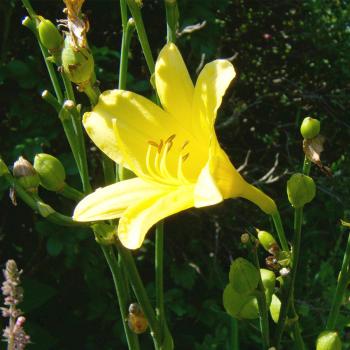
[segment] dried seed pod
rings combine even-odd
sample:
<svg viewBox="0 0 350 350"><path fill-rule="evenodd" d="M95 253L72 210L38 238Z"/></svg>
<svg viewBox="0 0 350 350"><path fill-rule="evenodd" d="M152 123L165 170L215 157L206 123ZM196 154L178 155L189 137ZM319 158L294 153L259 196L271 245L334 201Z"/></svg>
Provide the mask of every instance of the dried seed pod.
<svg viewBox="0 0 350 350"><path fill-rule="evenodd" d="M35 193L36 192L40 182L39 176L34 168L31 163L21 156L20 156L13 166L13 176L17 179L20 184L26 191Z"/></svg>
<svg viewBox="0 0 350 350"><path fill-rule="evenodd" d="M131 303L129 307L129 312L127 320L129 328L135 333L138 334L144 333L147 330L148 326L148 322L142 310L138 304L136 303Z"/></svg>

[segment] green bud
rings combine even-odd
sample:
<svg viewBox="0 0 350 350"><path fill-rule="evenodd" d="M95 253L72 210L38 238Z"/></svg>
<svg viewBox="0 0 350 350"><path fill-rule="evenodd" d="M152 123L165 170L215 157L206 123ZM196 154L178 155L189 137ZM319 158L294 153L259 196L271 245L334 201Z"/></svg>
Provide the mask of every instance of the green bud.
<svg viewBox="0 0 350 350"><path fill-rule="evenodd" d="M38 31L40 40L44 47L49 50L52 51L58 50L62 46L63 42L63 38L62 36L55 25L49 20L42 18L38 26Z"/></svg>
<svg viewBox="0 0 350 350"><path fill-rule="evenodd" d="M320 121L316 119L310 117L306 117L303 121L300 128L300 131L304 139L311 139L315 137L319 134L320 130Z"/></svg>
<svg viewBox="0 0 350 350"><path fill-rule="evenodd" d="M34 161L34 167L38 174L39 174L41 186L48 190L57 192L63 189L65 185L65 179L66 177L65 170L61 162L56 158L48 154L42 153L36 155Z"/></svg>
<svg viewBox="0 0 350 350"><path fill-rule="evenodd" d="M307 203L311 202L315 196L316 192L316 187L314 182L312 178L306 175L299 173L297 173L292 175L290 179L287 182L287 192L289 201L293 207L297 208L301 208Z"/></svg>
<svg viewBox="0 0 350 350"><path fill-rule="evenodd" d="M273 236L268 232L266 231L260 231L259 229L258 234L258 239L260 243L266 251L271 253L271 250L277 249L279 248L277 243Z"/></svg>
<svg viewBox="0 0 350 350"><path fill-rule="evenodd" d="M243 258L238 258L232 262L230 269L229 275L229 279L230 283L235 291L240 294L247 294L253 291L257 288L259 280L259 272L255 266L247 260Z"/></svg>
<svg viewBox="0 0 350 350"><path fill-rule="evenodd" d="M238 319L248 318L246 319L254 319L258 317L258 308L257 301L255 297L251 295L243 295L236 292L231 284L228 284L225 289L223 295L223 304L225 309L227 313Z"/></svg>
<svg viewBox="0 0 350 350"><path fill-rule="evenodd" d="M76 84L80 84L88 82L93 77L94 71L94 60L92 54L88 48L83 48L75 49L71 46L70 42L70 38L68 35L65 40L64 47L62 54L62 66L64 71L67 75L70 80Z"/></svg>
<svg viewBox="0 0 350 350"><path fill-rule="evenodd" d="M39 177L37 173L31 163L22 157L20 156L13 166L13 175L18 181L18 182L26 191L35 193L40 183Z"/></svg>
<svg viewBox="0 0 350 350"><path fill-rule="evenodd" d="M342 344L339 336L337 332L333 331L324 331L318 336L316 344L316 350L341 350L342 348Z"/></svg>
<svg viewBox="0 0 350 350"><path fill-rule="evenodd" d="M278 297L274 294L273 293L270 307L270 312L272 320L276 323L278 323L279 315L280 314L281 302Z"/></svg>
<svg viewBox="0 0 350 350"><path fill-rule="evenodd" d="M268 306L271 302L271 299L274 292L276 280L276 277L274 272L270 270L266 269L260 269L260 272L263 285L265 289L265 293L266 299Z"/></svg>

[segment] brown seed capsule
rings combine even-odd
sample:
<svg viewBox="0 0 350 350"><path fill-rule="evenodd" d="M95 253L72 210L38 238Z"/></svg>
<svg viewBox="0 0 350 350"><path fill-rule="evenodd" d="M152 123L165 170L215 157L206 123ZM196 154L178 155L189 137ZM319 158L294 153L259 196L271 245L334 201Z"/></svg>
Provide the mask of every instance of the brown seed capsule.
<svg viewBox="0 0 350 350"><path fill-rule="evenodd" d="M129 307L129 312L128 317L127 319L129 328L135 333L138 334L144 333L147 330L148 326L148 322L142 310L138 304L136 303L132 303Z"/></svg>

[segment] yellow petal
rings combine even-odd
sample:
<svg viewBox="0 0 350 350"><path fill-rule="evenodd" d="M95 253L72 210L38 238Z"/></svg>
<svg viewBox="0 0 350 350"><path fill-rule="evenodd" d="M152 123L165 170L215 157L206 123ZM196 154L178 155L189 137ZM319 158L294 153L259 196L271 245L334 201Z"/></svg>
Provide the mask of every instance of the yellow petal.
<svg viewBox="0 0 350 350"><path fill-rule="evenodd" d="M246 185L246 183L242 177L234 167L225 153L220 147L217 141L215 134L213 133L210 143L209 150L209 158L207 163L201 172L195 187L194 198L195 196L195 207L201 207L216 204L227 198L237 197L243 192Z"/></svg>
<svg viewBox="0 0 350 350"><path fill-rule="evenodd" d="M197 121L203 130L210 133L215 121L217 111L221 104L224 94L230 83L236 74L233 66L228 60L215 60L204 67L199 76L196 83L195 88L193 104L193 113L198 116L199 121Z"/></svg>
<svg viewBox="0 0 350 350"><path fill-rule="evenodd" d="M192 115L191 110L194 91L194 87L184 62L180 53L177 48L173 43L169 43L160 51L155 67L155 79L156 89L162 105L164 109L174 116L180 124L184 125L189 131L192 127L192 123L191 121Z"/></svg>
<svg viewBox="0 0 350 350"><path fill-rule="evenodd" d="M193 207L193 186L184 186L165 194L148 197L132 206L127 210L125 212L119 222L118 231L118 236L122 244L129 249L136 249L141 246L146 234L153 225L164 218L186 209Z"/></svg>
<svg viewBox="0 0 350 350"><path fill-rule="evenodd" d="M98 189L94 192L83 199L76 207L72 218L77 221L93 221L113 219L120 217L129 206L142 199L148 197L161 194L169 190L168 188L159 184L144 181L139 178L134 178Z"/></svg>

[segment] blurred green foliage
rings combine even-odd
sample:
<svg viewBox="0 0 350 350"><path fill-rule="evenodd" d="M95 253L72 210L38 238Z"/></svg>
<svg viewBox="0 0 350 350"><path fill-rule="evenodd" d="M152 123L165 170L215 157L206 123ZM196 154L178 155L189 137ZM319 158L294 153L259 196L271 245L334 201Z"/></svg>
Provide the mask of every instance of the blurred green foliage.
<svg viewBox="0 0 350 350"><path fill-rule="evenodd" d="M243 164L250 150L247 164L242 172L247 179L255 181L276 199L285 220L288 236L292 227L292 211L288 204L285 188L287 175L300 170L303 157L299 129L301 120L306 116L318 117L322 122L321 133L327 138L322 161L332 169L333 177L329 178L316 168L311 171L317 185L317 199L305 209L301 264L297 285L297 307L302 319L303 335L311 348L327 316L346 240L346 230L339 227L339 219L350 217L349 101L350 61L350 2L346 0L269 1L217 0L179 1L180 28L207 21L202 30L180 36L178 44L194 79L202 65L218 57L231 58L237 70L238 75L221 108L217 123L218 136L236 166ZM14 207L8 197L8 190L0 178L0 248L1 264L13 257L24 270L25 301L23 305L28 320L27 328L32 337L32 349L122 349L126 347L111 279L98 246L88 231L58 227L44 221L20 202ZM226 201L217 207L188 211L166 220L166 255L165 268L166 306L177 349L229 349L233 323L222 307L222 292L226 284L230 261L239 256L248 256L239 241L240 233L253 226L269 230L271 225L259 211L242 200ZM2 34L0 76L0 154L9 165L21 154L32 161L37 152L47 152L56 156L65 164L69 184L80 187L77 172L55 112L40 99L40 91L51 88L39 50L31 33L19 23L26 14L19 1L5 0L0 3ZM102 90L116 87L121 33L118 1L88 1L84 8L92 26L88 37L95 57L97 74ZM159 0L144 1L144 18L155 57L165 41L165 23L163 3ZM130 55L128 89L150 96L149 76L136 37ZM154 298L153 237L151 233L146 244L135 254L150 295ZM259 349L259 334L256 322L239 322L240 349ZM52 20L62 17L62 1L33 1L32 6L42 15ZM89 143L90 171L96 188L101 185L102 177L97 150ZM56 208L70 216L73 203L43 191L42 196ZM339 327L346 349L350 348L349 305L345 305ZM149 337L142 335L142 343L147 344ZM285 349L292 349L291 343L286 342Z"/></svg>

